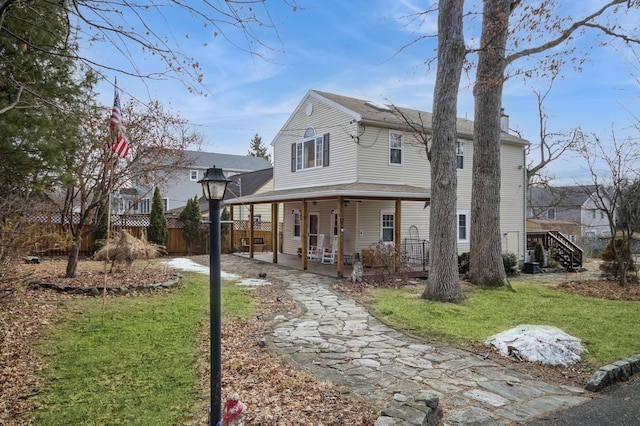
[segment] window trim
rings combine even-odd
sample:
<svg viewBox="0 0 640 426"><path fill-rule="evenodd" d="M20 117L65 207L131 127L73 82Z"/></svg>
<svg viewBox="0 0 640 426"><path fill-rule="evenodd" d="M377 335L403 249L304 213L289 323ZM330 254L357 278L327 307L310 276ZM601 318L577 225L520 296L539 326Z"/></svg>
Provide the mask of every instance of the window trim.
<svg viewBox="0 0 640 426"><path fill-rule="evenodd" d="M140 211L142 214L146 214L150 213L151 207L151 199L149 198L142 198L140 201Z"/></svg>
<svg viewBox="0 0 640 426"><path fill-rule="evenodd" d="M296 143L295 153L296 155L296 171L300 171L314 169L323 167L323 161L324 141L322 136L315 136L311 138L305 139ZM307 152L305 148L307 144L312 145L313 147L313 159L307 158L306 154ZM312 162L314 165L306 166Z"/></svg>
<svg viewBox="0 0 640 426"><path fill-rule="evenodd" d="M404 159L404 133L400 131L393 130L389 129L389 148L388 159L389 165L394 166L399 166L403 165ZM399 151L399 162L393 162L392 151ZM400 147L392 146L393 142L400 142ZM397 136L399 137L393 140L393 135Z"/></svg>
<svg viewBox="0 0 640 426"><path fill-rule="evenodd" d="M468 212L464 211L459 211L456 215L456 224L457 240L460 244L460 242L469 242L469 217ZM463 216L465 220L464 228L465 232L465 237L460 239L460 233L461 227L460 220Z"/></svg>
<svg viewBox="0 0 640 426"><path fill-rule="evenodd" d="M391 210L380 210L380 240L384 244L395 244L395 224L396 220L395 215L395 211ZM391 229L392 235L392 240L389 241L384 239L384 230ZM383 216L391 216L393 221L392 226L384 226L385 221Z"/></svg>
<svg viewBox="0 0 640 426"><path fill-rule="evenodd" d="M556 220L556 208L554 207L549 207L547 210L547 219L550 220Z"/></svg>
<svg viewBox="0 0 640 426"><path fill-rule="evenodd" d="M189 174L190 180L191 181L198 181L198 171L197 169L193 169L191 170L190 171L190 176ZM194 176L195 173L195 178Z"/></svg>
<svg viewBox="0 0 640 426"><path fill-rule="evenodd" d="M301 238L301 214L300 210L294 210L293 213L292 240L300 240ZM297 235L296 233L297 230Z"/></svg>
<svg viewBox="0 0 640 426"><path fill-rule="evenodd" d="M456 144L456 166L457 170L464 170L465 156L465 151L466 145L464 140L458 140Z"/></svg>

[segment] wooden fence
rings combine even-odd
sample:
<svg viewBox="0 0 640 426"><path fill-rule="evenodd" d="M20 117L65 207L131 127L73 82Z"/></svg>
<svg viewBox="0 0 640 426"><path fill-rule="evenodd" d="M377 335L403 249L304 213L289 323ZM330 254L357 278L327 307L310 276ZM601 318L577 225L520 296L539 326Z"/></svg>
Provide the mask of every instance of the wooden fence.
<svg viewBox="0 0 640 426"><path fill-rule="evenodd" d="M68 256L70 238L69 225L62 223L60 214L52 213L34 213L27 215L24 225L14 239L16 247L26 254L42 256ZM149 225L149 215L114 215L112 217L112 231L118 232L125 230L135 237L140 238L146 233ZM187 244L182 231L183 225L179 218L168 217L168 240L166 246L167 254L171 256L187 255ZM248 238L249 230L249 221L235 220L233 226L233 239L228 242L223 241L222 252L241 251L241 239ZM254 226L253 238L262 238L264 242L264 251L273 251L272 222L261 222ZM201 236L192 246L192 255L209 253L209 225L204 222L201 226ZM81 256L91 256L96 242L90 232L82 241L80 250ZM222 224L223 233L230 224ZM90 225L84 227L83 232L90 230ZM72 219L77 223L77 216Z"/></svg>

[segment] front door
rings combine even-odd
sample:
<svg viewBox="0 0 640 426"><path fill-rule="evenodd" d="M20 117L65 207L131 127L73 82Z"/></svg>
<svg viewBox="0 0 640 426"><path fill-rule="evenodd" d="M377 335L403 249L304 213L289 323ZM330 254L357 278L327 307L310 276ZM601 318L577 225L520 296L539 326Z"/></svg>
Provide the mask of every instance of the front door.
<svg viewBox="0 0 640 426"><path fill-rule="evenodd" d="M318 241L319 225L319 215L316 211L316 213L309 213L308 223L309 223L308 247L313 247L317 246Z"/></svg>

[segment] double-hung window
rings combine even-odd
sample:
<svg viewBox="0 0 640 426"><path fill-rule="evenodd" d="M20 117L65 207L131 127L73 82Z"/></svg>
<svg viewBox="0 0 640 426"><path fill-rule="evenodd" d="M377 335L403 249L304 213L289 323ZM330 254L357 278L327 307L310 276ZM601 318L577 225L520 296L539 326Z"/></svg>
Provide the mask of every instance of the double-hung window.
<svg viewBox="0 0 640 426"><path fill-rule="evenodd" d="M151 201L149 198L145 198L141 200L141 213L150 213Z"/></svg>
<svg viewBox="0 0 640 426"><path fill-rule="evenodd" d="M196 170L190 170L190 181L197 181L198 179L198 171Z"/></svg>
<svg viewBox="0 0 640 426"><path fill-rule="evenodd" d="M458 237L458 241L468 241L468 217L466 213L457 213L457 225Z"/></svg>
<svg viewBox="0 0 640 426"><path fill-rule="evenodd" d="M404 133L390 130L389 135L389 164L394 164L401 165L403 160L403 134Z"/></svg>
<svg viewBox="0 0 640 426"><path fill-rule="evenodd" d="M385 243L393 243L395 239L394 233L395 231L395 214L390 212L381 212L381 240Z"/></svg>
<svg viewBox="0 0 640 426"><path fill-rule="evenodd" d="M457 141L456 159L457 163L457 169L461 169L460 170L464 169L464 151L465 145L463 141Z"/></svg>
<svg viewBox="0 0 640 426"><path fill-rule="evenodd" d="M293 239L300 239L301 235L301 216L300 211L294 211L293 214Z"/></svg>

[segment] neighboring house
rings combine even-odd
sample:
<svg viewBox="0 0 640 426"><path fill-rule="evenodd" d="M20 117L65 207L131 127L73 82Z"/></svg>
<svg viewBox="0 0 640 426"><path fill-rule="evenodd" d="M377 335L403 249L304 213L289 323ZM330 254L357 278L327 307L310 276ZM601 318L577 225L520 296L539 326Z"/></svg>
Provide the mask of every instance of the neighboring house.
<svg viewBox="0 0 640 426"><path fill-rule="evenodd" d="M577 235L568 235L574 242L577 237L610 236L609 223L606 212L596 206L595 186L565 186L555 187L545 186L543 187L530 187L528 195L527 215L529 219L546 221L545 226L547 230L560 230L554 224L555 220L561 223L571 222L576 224Z"/></svg>
<svg viewBox="0 0 640 426"><path fill-rule="evenodd" d="M226 201L227 204L243 204L284 203L282 251L287 254L305 253L322 239L324 248L337 247L338 276L342 274L343 264L355 253L361 253L380 241L386 244L404 244L409 237L415 240L429 240L429 231L431 186L430 167L425 148L416 137L416 131L425 136L430 134L431 113L392 106L381 105L364 100L311 90L303 98L272 142L274 153L274 176L273 191ZM502 180L501 230L503 251L514 252L524 261L525 243L525 146L529 142L503 131L501 147ZM450 207L457 211L458 249L460 253L469 251L473 142L473 122L458 118L457 166L458 170L458 204ZM302 256L303 268L308 257Z"/></svg>
<svg viewBox="0 0 640 426"><path fill-rule="evenodd" d="M202 186L198 181L203 178L207 169L215 166L222 169L226 177L231 177L238 174L260 170L269 169L273 166L266 159L259 157L213 153L198 151L184 151L185 160L178 170L172 170L172 177L159 185L165 211L175 210L185 206L188 199L198 196L199 199L202 195ZM154 188L134 185L134 188L120 191L117 195L118 199L112 204L118 213L139 213L150 214Z"/></svg>
<svg viewBox="0 0 640 426"><path fill-rule="evenodd" d="M224 198L225 201L239 197L243 194L246 196L255 195L273 190L273 168L269 168L261 170L234 175L229 177L230 182L228 183ZM260 229L261 222L271 222L272 218L272 214L270 205L264 204L254 206L253 217L253 222L256 229ZM250 207L240 204L227 206L230 210L231 217L237 221L250 221ZM208 218L208 201L203 196L199 198L200 209L204 217ZM223 208L225 207L223 202Z"/></svg>

